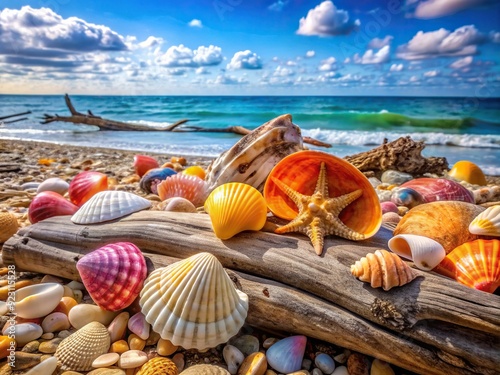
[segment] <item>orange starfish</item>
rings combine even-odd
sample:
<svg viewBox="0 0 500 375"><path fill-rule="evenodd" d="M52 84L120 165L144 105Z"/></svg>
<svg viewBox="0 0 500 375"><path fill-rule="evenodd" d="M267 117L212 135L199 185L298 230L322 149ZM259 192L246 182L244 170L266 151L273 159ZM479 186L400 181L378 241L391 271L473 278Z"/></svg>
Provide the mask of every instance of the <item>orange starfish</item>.
<svg viewBox="0 0 500 375"><path fill-rule="evenodd" d="M291 232L299 232L309 236L316 253L321 256L323 249L325 236L333 234L351 240L360 240L365 239L365 235L357 232L346 226L338 217L342 210L362 195L361 188L350 193L333 198L329 198L325 163L322 162L320 168L318 179L314 193L310 196L304 195L294 190L276 178L271 179L297 206L299 212L295 219L274 231L280 234Z"/></svg>

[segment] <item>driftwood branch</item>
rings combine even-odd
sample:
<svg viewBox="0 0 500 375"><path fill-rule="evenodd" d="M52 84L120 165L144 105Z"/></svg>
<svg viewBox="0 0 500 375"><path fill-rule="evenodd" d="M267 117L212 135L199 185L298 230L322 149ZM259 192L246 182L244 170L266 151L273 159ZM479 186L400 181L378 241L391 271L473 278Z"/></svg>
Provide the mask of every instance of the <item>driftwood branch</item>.
<svg viewBox="0 0 500 375"><path fill-rule="evenodd" d="M185 258L205 250L215 255L225 267L234 271L244 291L250 295L249 323L271 329L303 334L356 350L388 361L404 368L426 374L450 373L457 374L495 374L500 365L500 297L473 290L435 274L418 272L421 276L408 285L386 292L372 288L354 278L348 269L354 261L378 248L385 248L390 232L382 230L369 241L353 242L338 238L328 238L325 244L326 251L323 257L316 256L307 239L301 236L282 236L261 232L242 233L227 241L222 241L213 236L209 217L202 214L181 214L146 210L114 222L85 226L74 225L67 217L52 218L22 229L3 246L3 260L5 264L16 264L17 268L58 275L74 279L79 278L73 264L84 254L108 243L119 241L132 241L158 266L168 257Z"/></svg>
<svg viewBox="0 0 500 375"><path fill-rule="evenodd" d="M10 118L15 117L21 116L33 113L30 111L25 111L27 112L18 113L1 117L0 116L0 121ZM15 120L11 122L18 121L20 120ZM3 122L6 123L8 122Z"/></svg>

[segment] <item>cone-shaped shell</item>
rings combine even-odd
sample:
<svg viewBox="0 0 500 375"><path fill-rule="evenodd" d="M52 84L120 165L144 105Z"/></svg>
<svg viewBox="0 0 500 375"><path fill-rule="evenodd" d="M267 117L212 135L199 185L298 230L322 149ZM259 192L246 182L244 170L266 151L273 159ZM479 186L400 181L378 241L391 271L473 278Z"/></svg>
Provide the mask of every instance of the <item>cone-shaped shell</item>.
<svg viewBox="0 0 500 375"><path fill-rule="evenodd" d="M62 285L55 283L43 283L39 284L31 285L18 289L15 293L15 311L20 318L31 319L44 317L54 310L58 305L64 293L64 289Z"/></svg>
<svg viewBox="0 0 500 375"><path fill-rule="evenodd" d="M461 201L471 203L475 203L474 197L471 191L470 191L459 183L454 181L442 178L417 178L419 179L414 179L402 184L400 188L409 188L414 190L420 194L426 203L437 201Z"/></svg>
<svg viewBox="0 0 500 375"><path fill-rule="evenodd" d="M369 283L374 288L382 287L386 292L394 287L404 285L410 282L418 276L397 254L382 249L368 254L351 266L351 273L360 280Z"/></svg>
<svg viewBox="0 0 500 375"><path fill-rule="evenodd" d="M45 219L56 216L72 215L78 211L79 207L67 200L59 194L51 191L44 191L35 196L29 206L28 211L28 216L31 223L34 224Z"/></svg>
<svg viewBox="0 0 500 375"><path fill-rule="evenodd" d="M413 261L416 267L425 271L430 271L442 261L446 255L446 253L442 245L436 241L430 238L422 236L410 234L402 234L392 237L388 242L388 246L390 250L402 257Z"/></svg>
<svg viewBox="0 0 500 375"><path fill-rule="evenodd" d="M490 293L494 293L497 288L500 287L500 240L495 239L491 240L478 239L478 240L468 242L459 246L449 253L440 265L442 267L454 274L457 281L472 288Z"/></svg>
<svg viewBox="0 0 500 375"><path fill-rule="evenodd" d="M85 203L93 196L97 193L108 189L108 183L107 176L102 173L94 171L84 171L76 175L70 182L68 193L71 201L76 205L80 207Z"/></svg>
<svg viewBox="0 0 500 375"><path fill-rule="evenodd" d="M471 223L469 226L469 230L472 234L489 236L500 237L500 205L496 205L488 208L477 216Z"/></svg>
<svg viewBox="0 0 500 375"><path fill-rule="evenodd" d="M252 186L242 183L235 182L221 185L212 191L206 200L204 206L205 210L210 216L214 232L217 237L224 240L228 239L241 232L247 230L259 231L265 225L267 214L267 208L266 203L261 193Z"/></svg>
<svg viewBox="0 0 500 375"><path fill-rule="evenodd" d="M363 194L343 210L339 217L344 224L353 230L364 235L368 238L377 233L382 222L382 213L380 204L377 194L367 178L353 165L333 155L317 151L300 151L286 157L279 162L272 170L266 182L264 189L264 196L269 208L275 215L284 219L291 220L297 216L298 210L294 202L273 182L273 178L278 179L293 190L306 195L312 195L315 190L321 163L325 163L328 186L329 198L337 197L361 189Z"/></svg>
<svg viewBox="0 0 500 375"><path fill-rule="evenodd" d="M455 163L454 165L448 173L448 175L458 180L466 181L471 184L485 186L487 183L485 176L482 170L475 164L471 162L466 160L462 160Z"/></svg>
<svg viewBox="0 0 500 375"><path fill-rule="evenodd" d="M464 243L478 238L478 236L470 233L468 229L470 223L478 214L485 210L483 207L468 203L453 201L444 201L423 204L413 208L406 214L398 224L394 231L394 235L407 234L413 234L427 237L436 241L441 244L447 253L451 251L456 247Z"/></svg>
<svg viewBox="0 0 500 375"><path fill-rule="evenodd" d="M151 359L142 366L136 374L137 375L178 375L178 371L177 367L173 361L168 358L162 357L156 357Z"/></svg>
<svg viewBox="0 0 500 375"><path fill-rule="evenodd" d="M140 304L143 313L155 332L159 333L163 339L171 341L173 345L181 346L187 349L192 348L201 349L210 348L227 341L238 332L246 319L248 307L248 299L247 295L236 289L220 263L214 256L208 253L200 253L166 267L153 271L148 278L141 293Z"/></svg>
<svg viewBox="0 0 500 375"><path fill-rule="evenodd" d="M191 176L180 173L167 178L157 185L157 193L162 201L174 197L181 197L191 201L195 207L199 207L203 205L208 195L208 184L203 180L195 176Z"/></svg>
<svg viewBox="0 0 500 375"><path fill-rule="evenodd" d="M116 219L141 210L147 209L151 207L151 202L148 200L132 193L121 191L102 191L95 195L86 203L71 217L71 221L77 224L90 224L103 222Z"/></svg>
<svg viewBox="0 0 500 375"><path fill-rule="evenodd" d="M92 370L92 362L101 355L107 353L110 346L110 337L107 328L99 322L91 322L66 338L58 345L55 355L62 364L61 370L86 371Z"/></svg>
<svg viewBox="0 0 500 375"><path fill-rule="evenodd" d="M300 370L301 368L306 346L307 340L305 336L300 335L296 336L290 336L278 341L270 347L266 353L268 363L272 368L281 373L291 373Z"/></svg>
<svg viewBox="0 0 500 375"><path fill-rule="evenodd" d="M150 170L159 167L159 164L157 160L149 156L145 155L135 155L134 158L134 168L137 175L138 173L139 177L141 177Z"/></svg>
<svg viewBox="0 0 500 375"><path fill-rule="evenodd" d="M78 261L76 266L83 282L90 295L96 304L102 308L109 311L117 311L128 307L136 298L139 294L142 288L147 275L147 268L145 260L141 252L134 244L127 242L120 242L107 245L87 254Z"/></svg>
<svg viewBox="0 0 500 375"><path fill-rule="evenodd" d="M11 236L15 234L19 228L19 225L16 217L12 213L8 212L0 212L0 243L3 243L8 240Z"/></svg>

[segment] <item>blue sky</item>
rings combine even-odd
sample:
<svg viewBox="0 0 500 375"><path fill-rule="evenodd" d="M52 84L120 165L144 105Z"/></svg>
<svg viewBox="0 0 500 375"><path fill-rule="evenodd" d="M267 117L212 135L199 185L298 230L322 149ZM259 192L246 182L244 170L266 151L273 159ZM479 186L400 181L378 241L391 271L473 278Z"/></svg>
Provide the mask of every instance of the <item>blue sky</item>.
<svg viewBox="0 0 500 375"><path fill-rule="evenodd" d="M35 1L3 0L0 10L0 93L39 94L62 94L173 95L453 95L489 97L500 95L500 0L336 0L330 1L276 0L206 0L164 1L40 0Z"/></svg>

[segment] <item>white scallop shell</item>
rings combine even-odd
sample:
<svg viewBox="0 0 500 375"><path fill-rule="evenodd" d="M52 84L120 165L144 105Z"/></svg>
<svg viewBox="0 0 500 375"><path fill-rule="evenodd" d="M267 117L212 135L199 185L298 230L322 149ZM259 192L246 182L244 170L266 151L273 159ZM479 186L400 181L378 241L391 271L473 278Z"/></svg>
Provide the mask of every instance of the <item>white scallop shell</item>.
<svg viewBox="0 0 500 375"><path fill-rule="evenodd" d="M443 260L446 255L446 253L442 245L436 241L430 238L422 236L410 234L403 234L392 237L388 242L388 246L390 250L402 257L413 261L416 267L422 270L429 271L435 267Z"/></svg>
<svg viewBox="0 0 500 375"><path fill-rule="evenodd" d="M15 311L19 317L27 319L32 319L46 316L56 308L64 294L64 289L62 285L55 283L42 283L40 284L32 285L21 288L15 292Z"/></svg>
<svg viewBox="0 0 500 375"><path fill-rule="evenodd" d="M470 223L469 228L470 233L478 235L482 235L500 237L500 205L496 205L488 208L477 216L474 220Z"/></svg>
<svg viewBox="0 0 500 375"><path fill-rule="evenodd" d="M103 191L96 194L91 198L71 217L71 221L77 224L90 224L103 222L119 218L138 211L152 207L150 201L137 195L123 191Z"/></svg>
<svg viewBox="0 0 500 375"><path fill-rule="evenodd" d="M233 283L216 257L208 253L200 253L166 267L153 271L148 278L141 293L140 304L147 321L152 325L152 329L174 345L182 346L186 349L192 348L201 349L211 348L227 341L238 332L246 319L248 308L248 296L235 288Z"/></svg>

